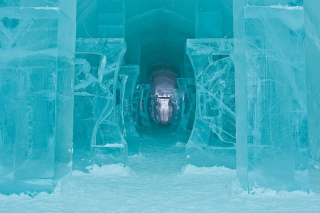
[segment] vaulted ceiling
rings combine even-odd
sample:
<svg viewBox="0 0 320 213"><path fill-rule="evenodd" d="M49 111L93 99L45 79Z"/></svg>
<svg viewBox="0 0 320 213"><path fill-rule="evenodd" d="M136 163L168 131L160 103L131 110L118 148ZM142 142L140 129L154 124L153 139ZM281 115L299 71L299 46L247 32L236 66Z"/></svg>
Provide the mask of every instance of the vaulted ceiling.
<svg viewBox="0 0 320 213"><path fill-rule="evenodd" d="M173 67L176 67L178 71L185 58L185 49L186 39L195 37L197 0L124 0L125 7L125 37L130 54L135 53L140 54L140 62L141 74L146 82L147 76L151 75L149 67L155 64L168 64ZM77 29L78 37L97 37L97 28L98 18L96 12L98 8L97 4L99 0L86 1L78 0L77 25ZM232 34L232 0L202 0L200 1L215 2L220 1L224 17L224 23L229 23L222 25L225 36L230 30ZM129 48L137 48L138 45L141 51L130 51Z"/></svg>

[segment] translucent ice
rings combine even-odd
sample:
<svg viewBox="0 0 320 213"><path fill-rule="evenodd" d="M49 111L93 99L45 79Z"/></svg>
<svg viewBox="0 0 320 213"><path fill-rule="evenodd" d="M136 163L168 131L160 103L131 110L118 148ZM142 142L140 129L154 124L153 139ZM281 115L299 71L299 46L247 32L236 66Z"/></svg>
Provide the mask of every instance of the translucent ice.
<svg viewBox="0 0 320 213"><path fill-rule="evenodd" d="M121 87L127 82L118 83L120 64L126 48L124 39L77 39L76 48L76 52L78 57L77 74L75 82L74 133L74 152L75 168L80 167L83 169L91 160L100 165L102 164L119 162L126 163L127 153L126 143L119 128L119 119L117 111L120 104L121 93L126 89ZM86 161L81 161L85 155ZM91 64L86 59L90 60Z"/></svg>
<svg viewBox="0 0 320 213"><path fill-rule="evenodd" d="M0 193L16 193L28 191L51 191L57 179L71 171L73 111L73 94L75 31L75 15L76 0L37 1L0 1L0 141Z"/></svg>
<svg viewBox="0 0 320 213"><path fill-rule="evenodd" d="M198 165L221 165L235 168L235 119L234 80L234 71L233 60L229 57L233 50L233 44L231 40L227 39L198 39L190 40L187 40L187 51L193 66L195 78L197 95L196 99L197 103L195 121L192 132L187 145L188 162Z"/></svg>
<svg viewBox="0 0 320 213"><path fill-rule="evenodd" d="M288 6L289 0L286 4L274 6L272 1L235 1L235 41L236 96L237 128L237 165L238 175L244 187L262 186L277 189L308 189L308 162L309 152L307 118L307 95L304 39L305 35L304 26L304 11L299 2Z"/></svg>
<svg viewBox="0 0 320 213"><path fill-rule="evenodd" d="M310 155L311 159L310 172L310 189L315 192L320 192L319 179L320 181L320 174L317 170L320 160L320 112L320 105L319 101L320 93L319 83L320 75L320 61L318 60L320 57L320 16L319 12L320 6L317 1L308 0L304 0L305 18L306 42L306 61L308 93L308 131L310 147Z"/></svg>

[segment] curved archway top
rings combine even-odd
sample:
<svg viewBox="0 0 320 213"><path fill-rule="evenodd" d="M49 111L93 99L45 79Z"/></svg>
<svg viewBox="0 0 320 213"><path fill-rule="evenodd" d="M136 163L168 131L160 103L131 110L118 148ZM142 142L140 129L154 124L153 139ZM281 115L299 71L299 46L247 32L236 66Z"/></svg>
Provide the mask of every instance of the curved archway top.
<svg viewBox="0 0 320 213"><path fill-rule="evenodd" d="M194 36L195 22L194 17L186 17L178 13L162 8L158 8L160 9L155 9L151 11L147 11L143 14L139 14L131 18L126 20L126 37L130 37L139 34L143 34L146 32L159 26L164 26L168 29L173 31L177 31L182 32L187 35Z"/></svg>
<svg viewBox="0 0 320 213"><path fill-rule="evenodd" d="M156 55L159 60L169 60L171 61L178 60L177 63L180 63L180 60L183 60L184 56L185 55L180 53L184 51L184 48L181 48L180 46L169 44L165 44L161 42L160 42L157 44L151 45L150 44L148 50L147 48L142 51L141 52L141 57L142 57L147 61L150 56L154 56Z"/></svg>
<svg viewBox="0 0 320 213"><path fill-rule="evenodd" d="M142 49L145 45L147 45L151 43L156 43L159 41L166 41L180 45L183 47L185 47L186 40L191 37L189 37L189 36L179 32L172 31L169 29L164 28L166 27L159 26L159 27L145 34L141 35L140 36L140 44ZM126 40L130 42L132 40L129 38ZM135 39L133 38L132 38L133 40Z"/></svg>
<svg viewBox="0 0 320 213"><path fill-rule="evenodd" d="M139 2L130 0L125 0L126 8L126 18L129 19L136 16L140 14L144 14L147 11L152 11L158 9L163 9L175 12L175 13L180 14L185 17L193 17L195 12L196 0L139 0Z"/></svg>
<svg viewBox="0 0 320 213"><path fill-rule="evenodd" d="M182 49L178 46L167 44L159 43L151 46L147 49L141 52L141 56L144 58L144 62L148 64L160 63L160 62L174 65L179 67L181 60L183 60L184 55L180 53L185 49Z"/></svg>

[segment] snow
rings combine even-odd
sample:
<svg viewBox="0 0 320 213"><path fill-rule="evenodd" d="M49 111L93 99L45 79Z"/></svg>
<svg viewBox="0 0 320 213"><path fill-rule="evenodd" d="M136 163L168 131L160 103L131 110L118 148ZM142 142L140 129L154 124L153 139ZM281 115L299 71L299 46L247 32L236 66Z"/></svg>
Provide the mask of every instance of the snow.
<svg viewBox="0 0 320 213"><path fill-rule="evenodd" d="M269 7L278 9L293 10L303 10L303 7L301 6L295 6L283 5L280 4L276 5L272 5Z"/></svg>
<svg viewBox="0 0 320 213"><path fill-rule="evenodd" d="M33 197L24 194L5 196L0 194L0 212L8 213L25 212L75 212L79 213L84 212L267 212L320 212L320 194L297 191L291 192L282 191L278 192L265 188L254 188L250 194L241 189L236 177L236 171L223 167L197 167L190 165L184 165L185 155L183 146L176 146L175 136L160 133L151 133L142 139L140 154L129 157L128 168L121 165L106 165L101 168L95 165L88 167L88 174L81 171L73 171L72 175L60 181L53 194L41 193ZM153 137L159 139L154 141Z"/></svg>

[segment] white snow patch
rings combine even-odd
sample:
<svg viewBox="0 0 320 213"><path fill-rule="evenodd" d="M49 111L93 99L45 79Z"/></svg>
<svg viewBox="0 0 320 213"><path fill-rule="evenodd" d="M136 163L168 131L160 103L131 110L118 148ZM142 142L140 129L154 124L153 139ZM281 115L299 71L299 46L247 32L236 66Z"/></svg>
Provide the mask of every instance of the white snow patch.
<svg viewBox="0 0 320 213"><path fill-rule="evenodd" d="M75 177L82 177L87 175L89 174L79 170L73 170L72 172L72 176Z"/></svg>
<svg viewBox="0 0 320 213"><path fill-rule="evenodd" d="M206 174L221 175L228 175L228 176L237 174L236 173L236 170L234 170L224 167L197 167L193 165L186 165L182 170L182 175L202 175Z"/></svg>
<svg viewBox="0 0 320 213"><path fill-rule="evenodd" d="M48 7L19 7L19 9L28 9L43 10L49 10L60 11L60 8L58 7L50 7L46 6Z"/></svg>
<svg viewBox="0 0 320 213"><path fill-rule="evenodd" d="M53 10L58 11L61 9L57 7L32 7L32 9L41 10Z"/></svg>
<svg viewBox="0 0 320 213"><path fill-rule="evenodd" d="M291 10L303 10L303 7L301 6L295 6L283 5L280 4L276 5L271 5L270 8L280 9Z"/></svg>
<svg viewBox="0 0 320 213"><path fill-rule="evenodd" d="M310 164L311 163L312 166L313 164L314 169L318 169L316 170L320 169L320 162L319 161L311 160Z"/></svg>
<svg viewBox="0 0 320 213"><path fill-rule="evenodd" d="M139 154L135 154L135 155L128 156L129 159L136 160L142 160L146 158L140 153Z"/></svg>
<svg viewBox="0 0 320 213"><path fill-rule="evenodd" d="M124 144L106 144L102 147L106 147L117 148L124 148Z"/></svg>
<svg viewBox="0 0 320 213"><path fill-rule="evenodd" d="M81 172L83 171L78 171L76 170L72 172L72 175L75 177L92 176L101 177L124 176L128 176L133 173L129 167L125 167L121 164L104 165L100 167L98 165L94 164L94 165L86 167L87 170L88 168L89 173Z"/></svg>
<svg viewBox="0 0 320 213"><path fill-rule="evenodd" d="M252 195L266 197L273 197L278 196L284 198L288 198L298 196L300 197L305 196L311 196L313 195L305 191L297 191L299 190L293 191L283 191L285 190L277 191L269 188L259 187L254 187L250 190L250 194Z"/></svg>
<svg viewBox="0 0 320 213"><path fill-rule="evenodd" d="M185 146L185 144L181 142L177 142L174 147L184 148Z"/></svg>
<svg viewBox="0 0 320 213"><path fill-rule="evenodd" d="M76 170L73 171L72 174L73 177L82 177L89 176L98 177L102 177L123 176L129 176L132 172L130 168L129 167L125 167L121 164L104 165L100 167L99 166L95 164L96 165L85 167L87 168L89 173L86 173L82 171Z"/></svg>

